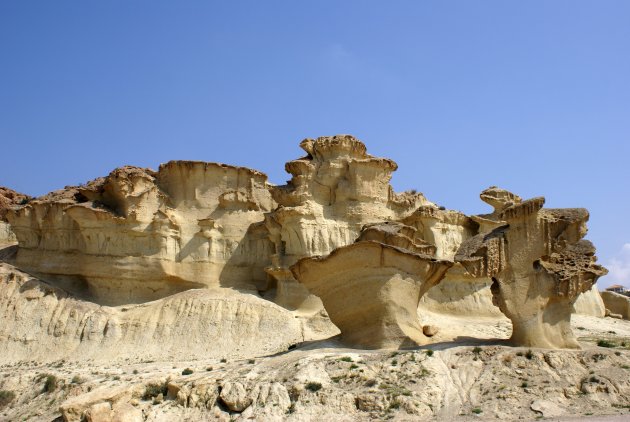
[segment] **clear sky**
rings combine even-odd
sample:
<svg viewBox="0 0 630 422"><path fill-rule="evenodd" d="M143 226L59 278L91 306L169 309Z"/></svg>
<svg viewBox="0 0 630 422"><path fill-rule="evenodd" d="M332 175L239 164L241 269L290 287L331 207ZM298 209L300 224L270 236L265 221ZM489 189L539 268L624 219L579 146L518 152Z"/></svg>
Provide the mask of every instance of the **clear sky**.
<svg viewBox="0 0 630 422"><path fill-rule="evenodd" d="M458 1L235 1L47 1L0 1L0 184L34 195L99 177L124 164L153 167L172 159L215 161L252 167L267 173L273 183L285 183L284 162L302 155L297 145L304 138L350 132L365 142L371 154L392 158L400 165L392 182L397 191L416 188L436 203L471 214L489 211L477 195L489 185L498 185L526 197L545 195L549 207L587 207L591 212L589 238L597 245L601 262L613 271L600 282L600 287L616 282L630 284L630 0Z"/></svg>

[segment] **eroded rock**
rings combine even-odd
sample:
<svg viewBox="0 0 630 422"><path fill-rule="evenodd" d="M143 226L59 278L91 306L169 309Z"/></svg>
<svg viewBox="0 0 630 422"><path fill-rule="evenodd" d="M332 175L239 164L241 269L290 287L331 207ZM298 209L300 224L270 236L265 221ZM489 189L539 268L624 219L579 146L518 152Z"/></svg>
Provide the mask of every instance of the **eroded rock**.
<svg viewBox="0 0 630 422"><path fill-rule="evenodd" d="M369 348L389 348L425 344L427 340L417 315L418 304L421 296L444 277L452 262L434 259L430 256L415 252L424 248L425 244L417 245L412 239L416 229L399 224L386 223L381 227L367 226L365 231L369 239L378 239L407 247L407 249L373 240L360 240L365 238L363 233L355 244L336 249L326 257L303 258L291 267L294 276L313 293L321 297L331 319L341 331L341 336L347 344Z"/></svg>
<svg viewBox="0 0 630 422"><path fill-rule="evenodd" d="M486 226L489 231L483 232L463 243L455 259L463 265L474 276L493 278L492 290L494 302L513 323L512 342L517 345L550 348L580 348L571 330L570 321L574 303L579 295L590 290L598 278L608 272L604 268L596 264L595 249L591 243L582 239L586 233L586 223L589 213L584 209L543 209L544 198L536 198L525 201L515 200L516 196L495 188L482 192L481 198L495 207L495 213L483 217L490 222Z"/></svg>

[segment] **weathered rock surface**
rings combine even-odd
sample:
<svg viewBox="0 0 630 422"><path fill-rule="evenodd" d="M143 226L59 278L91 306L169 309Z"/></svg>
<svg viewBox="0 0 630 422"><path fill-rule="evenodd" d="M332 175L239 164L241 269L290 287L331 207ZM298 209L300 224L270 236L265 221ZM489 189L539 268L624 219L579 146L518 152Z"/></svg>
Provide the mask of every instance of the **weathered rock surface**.
<svg viewBox="0 0 630 422"><path fill-rule="evenodd" d="M602 318L605 316L605 311L606 309L601 295L596 284L590 290L580 294L574 304L574 311L576 314L592 316Z"/></svg>
<svg viewBox="0 0 630 422"><path fill-rule="evenodd" d="M212 163L185 161L173 161L161 166L157 172L135 167L118 168L104 178L97 179L83 186L67 188L30 201L26 206L8 212L7 217L20 243L16 266L47 280L53 280L72 292L102 304L113 305L145 302L193 288L222 286L261 290L267 286L264 269L268 264L271 244L262 224L265 213L275 208L264 173L244 168Z"/></svg>
<svg viewBox="0 0 630 422"><path fill-rule="evenodd" d="M596 263L593 244L581 238L586 234L587 211L583 209L543 209L544 198L536 198L522 202L517 196L496 188L491 188L481 193L481 198L495 207L494 214L480 217L487 221L486 226L489 231L481 233L463 243L456 257L473 276L490 277L494 280L491 288L494 302L513 323L512 342L518 345L551 348L575 348L579 347L570 326L570 318L573 311L573 305L579 295L590 290L598 278L608 272Z"/></svg>
<svg viewBox="0 0 630 422"><path fill-rule="evenodd" d="M287 185L273 187L271 192L279 207L267 216L265 222L274 246L271 264L267 271L277 280L279 303L287 303L297 308L309 305L315 307L312 297L306 289L296 282L288 268L301 258L327 255L337 248L353 244L366 224L400 220L422 205L433 205L421 194L410 193L396 194L389 183L393 171L397 170L397 165L391 160L368 155L364 144L350 135L305 139L299 146L308 154L304 157L287 163L284 169L293 176Z"/></svg>
<svg viewBox="0 0 630 422"><path fill-rule="evenodd" d="M183 359L193 356L248 357L286 351L290 346L304 341L302 323L289 311L255 295L220 287L191 290L172 295L166 298L142 304L113 307L103 306L80 300L61 289L36 279L6 264L0 263L0 362L5 363L27 360L51 361L61 359L91 359L104 360L142 356L146 359Z"/></svg>
<svg viewBox="0 0 630 422"><path fill-rule="evenodd" d="M490 215L469 216L437 206L415 191L395 194L389 182L397 166L392 160L370 156L364 144L348 134L304 140L300 145L307 155L285 165L292 178L285 186L272 186L259 171L228 165L191 161L171 161L155 170L126 166L81 186L67 188L30 200L13 195L5 214L19 242L19 251L0 251L14 266L31 275L30 284L39 283L55 293L35 301L28 310L43 321L58 315L54 299L81 321L109 333L130 329L124 338L130 348L158 339L162 333L149 340L132 331L136 325L150 332L184 331L182 324L191 324L193 346L181 341L193 353L203 353L212 335L202 338L209 323L218 330L223 320L235 320L216 350L240 344L239 336L267 317L275 324L288 320L287 338L270 339L263 332L252 336L245 355L253 352L255 342L262 342L261 350L281 350L287 341L323 339L339 333L327 314L333 312L347 342L374 348L428 343L421 326L434 324L438 331L431 341L450 335L434 319L442 316L503 318L501 312L515 315L515 339L534 335L541 325L563 331L572 305L586 313L602 315L598 294L589 288L603 270L591 262L592 248L580 239L579 226L586 220L584 211L536 210L537 200L523 202L519 196L495 187L482 192L482 198L496 208ZM525 303L523 281L511 284L511 279L528 280L539 289L539 305L542 322L532 323L536 313L503 296L518 297ZM89 349L88 345L58 328L60 348ZM16 341L7 333L9 357L29 350L29 341ZM24 291L17 295L5 284L5 297L24 308ZM257 317L237 319L244 314L234 303L246 303ZM355 302L346 309L334 292L342 292ZM33 338L49 338L50 323L46 332L40 327L33 331ZM104 338L105 350L114 350L105 333L93 336ZM94 321L111 318L111 327L105 329ZM172 310L174 306L191 307L191 314ZM4 317L9 325L18 323L8 312ZM492 294L493 276L501 294ZM525 235L535 239L531 245L523 240ZM128 323L123 314L137 319ZM464 250L464 260L454 259ZM196 314L200 321L189 322Z"/></svg>
<svg viewBox="0 0 630 422"><path fill-rule="evenodd" d="M431 287L440 281L452 263L373 240L361 240L351 245L339 248L324 258L304 258L291 267L294 276L312 292L321 297L331 319L341 331L341 336L346 344L367 348L396 348L428 343L417 315L418 304L421 296Z"/></svg>
<svg viewBox="0 0 630 422"><path fill-rule="evenodd" d="M444 348L442 344L432 349L391 352L344 349L333 341L301 347L289 352L252 360L214 359L171 361L58 362L46 365L26 361L22 365L0 366L0 390L16 392L10 405L0 410L0 419L49 422L61 416L68 421L80 421L88 415L114 416L114 411L141 412L145 421L218 420L304 421L309 420L370 421L377 420L411 421L534 420L544 415L557 419L558 415L577 418L589 415L616 415L627 418L630 401L630 351L625 347L602 348L589 341L583 351L542 350L470 343L463 341ZM579 317L579 324L589 338L607 338L618 345L630 335L630 321ZM238 397L249 405L241 411L229 410L219 395L230 385L240 385ZM54 391L44 390L48 375L55 376ZM190 368L192 374L182 375L183 368Z"/></svg>
<svg viewBox="0 0 630 422"><path fill-rule="evenodd" d="M11 189L0 186L0 245L13 243L17 240L7 220L7 212L15 206L23 205L32 198L27 195L19 193Z"/></svg>
<svg viewBox="0 0 630 422"><path fill-rule="evenodd" d="M602 291L601 295L606 309L610 311L610 313L615 314L621 315L622 318L626 319L630 319L630 297L614 292L606 291Z"/></svg>

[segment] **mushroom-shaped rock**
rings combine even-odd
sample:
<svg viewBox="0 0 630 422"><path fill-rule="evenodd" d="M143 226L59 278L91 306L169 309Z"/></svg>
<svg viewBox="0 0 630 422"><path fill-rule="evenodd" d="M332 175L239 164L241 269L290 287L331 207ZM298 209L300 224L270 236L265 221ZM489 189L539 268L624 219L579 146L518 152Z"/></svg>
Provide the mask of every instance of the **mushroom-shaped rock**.
<svg viewBox="0 0 630 422"><path fill-rule="evenodd" d="M513 330L511 340L514 344L522 346L552 348L580 348L571 328L570 321L574 302L581 293L589 291L598 278L607 273L606 269L596 264L595 249L589 241L581 240L586 233L587 209L543 209L545 198L535 198L522 202L517 201L496 214L496 221L505 222L490 231L476 235L462 244L455 258L457 262L462 263L469 273L477 277L491 277L493 281L492 287L493 301L512 322Z"/></svg>
<svg viewBox="0 0 630 422"><path fill-rule="evenodd" d="M341 331L342 340L349 345L368 348L397 348L427 343L417 316L417 309L420 298L427 290L442 279L453 262L437 260L426 255L414 253L404 249L374 241L359 241L353 244L336 249L327 257L314 257L301 259L290 268L294 276L314 294L321 298L332 321Z"/></svg>

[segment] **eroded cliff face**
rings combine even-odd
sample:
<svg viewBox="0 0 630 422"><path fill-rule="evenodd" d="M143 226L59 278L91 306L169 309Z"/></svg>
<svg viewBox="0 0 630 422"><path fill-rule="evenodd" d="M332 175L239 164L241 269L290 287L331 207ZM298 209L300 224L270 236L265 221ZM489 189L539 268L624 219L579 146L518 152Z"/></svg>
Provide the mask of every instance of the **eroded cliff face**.
<svg viewBox="0 0 630 422"><path fill-rule="evenodd" d="M276 208L264 174L249 169L212 163L184 161L173 161L161 166L157 172L137 167L125 167L114 170L106 177L95 180L84 186L67 188L30 201L27 205L6 215L20 243L16 265L29 272L57 282L69 291L102 304L136 303L160 298L195 287L235 287L247 289L264 289L267 277L263 270L268 264L271 246L263 226L264 213Z"/></svg>
<svg viewBox="0 0 630 422"><path fill-rule="evenodd" d="M421 205L434 205L421 194L410 193L396 194L389 183L393 171L397 169L396 163L388 159L371 156L362 142L347 134L303 140L300 146L308 155L287 163L284 169L293 176L287 185L274 187L271 192L279 207L267 216L265 223L274 246L274 252L268 272L277 282L276 300L285 306L307 312L316 312L321 306L321 302L297 282L288 268L301 258L326 255L338 248L352 244L358 237L364 225L386 221L397 221L409 215Z"/></svg>
<svg viewBox="0 0 630 422"><path fill-rule="evenodd" d="M307 155L285 165L292 178L285 186L270 186L265 175L251 169L207 162L171 161L154 170L125 166L84 185L60 190L7 209L6 216L20 244L14 265L76 299L97 306L117 306L165 300L190 290L185 300L192 306L205 306L203 289L212 289L216 294L253 293L290 311L278 317L297 320L305 340L326 338L339 332L327 315L341 328L343 338L350 344L372 347L394 347L431 342L422 332L422 313L497 317L504 313L514 322L514 337L520 344L565 347L576 346L566 327L576 299L583 291L596 296L584 302L587 310L602 306L591 287L604 270L594 263L592 244L581 240L588 215L584 210L544 210L540 199L523 202L519 196L495 187L485 190L481 198L496 209L491 214L471 216L435 205L418 192L395 193L389 182L398 165L391 160L369 155L364 144L348 134L304 140L300 145ZM526 291L536 291L539 298L531 301Z"/></svg>
<svg viewBox="0 0 630 422"><path fill-rule="evenodd" d="M299 146L307 152L307 156L287 163L285 169L293 176L287 185L272 187L272 195L280 206L265 219L276 249L273 258L274 267L286 268L301 258L328 254L336 248L350 244L356 240L365 224L391 220L399 220L410 214L421 205L434 205L421 194L395 194L389 183L393 171L398 167L392 160L374 157L368 154L363 143L349 135L303 140Z"/></svg>
<svg viewBox="0 0 630 422"><path fill-rule="evenodd" d="M37 279L6 264L0 263L0 361L4 364L27 360L48 362L60 359L110 361L116 359L135 358L167 360L200 357L251 357L286 351L290 346L305 340L303 326L289 311L253 294L241 293L233 289L211 288L188 290L148 303L111 307L81 300L60 288Z"/></svg>

